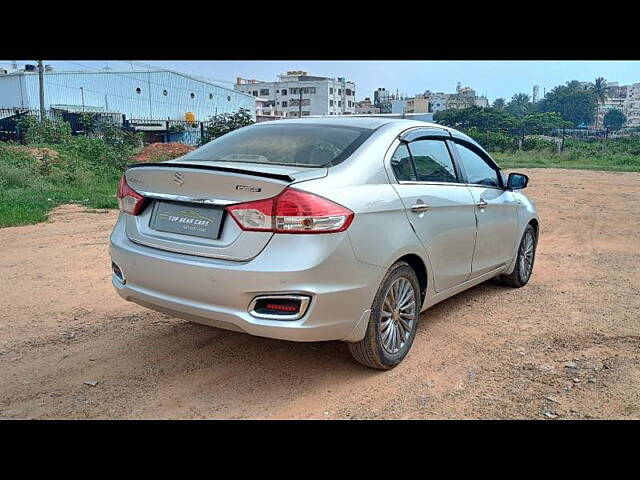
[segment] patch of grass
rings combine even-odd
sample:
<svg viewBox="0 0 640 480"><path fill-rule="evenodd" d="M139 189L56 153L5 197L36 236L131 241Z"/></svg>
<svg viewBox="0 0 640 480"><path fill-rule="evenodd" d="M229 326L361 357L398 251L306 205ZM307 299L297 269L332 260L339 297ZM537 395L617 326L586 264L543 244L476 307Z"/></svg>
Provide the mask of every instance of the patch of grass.
<svg viewBox="0 0 640 480"><path fill-rule="evenodd" d="M0 144L0 227L23 225L46 221L48 212L56 206L67 203L76 203L98 209L117 208L117 200L115 196L119 179L130 155L128 151L110 146L101 140L94 138L76 138L70 142L63 144L32 145L28 147Z"/></svg>
<svg viewBox="0 0 640 480"><path fill-rule="evenodd" d="M630 172L640 172L640 149L636 151L636 143L630 142L626 145L622 142L604 142L591 143L581 142L568 142L564 151L559 153L534 150L510 152L496 152L491 155L504 169L525 168L554 168L577 169Z"/></svg>

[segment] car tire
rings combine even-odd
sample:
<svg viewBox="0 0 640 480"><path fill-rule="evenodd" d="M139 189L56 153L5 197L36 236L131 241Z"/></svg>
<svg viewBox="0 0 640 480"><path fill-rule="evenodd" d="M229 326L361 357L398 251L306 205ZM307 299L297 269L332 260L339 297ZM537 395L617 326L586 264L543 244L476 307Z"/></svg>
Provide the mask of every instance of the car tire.
<svg viewBox="0 0 640 480"><path fill-rule="evenodd" d="M530 224L528 224L523 234L519 247L515 265L513 270L509 275L500 275L500 281L505 285L516 288L520 288L527 284L532 274L535 258L535 254L537 243L536 233L534 227Z"/></svg>
<svg viewBox="0 0 640 480"><path fill-rule="evenodd" d="M365 336L361 341L354 343L349 343L348 347L353 357L360 363L368 367L384 370L394 368L405 358L415 338L419 314L422 301L419 284L416 274L412 267L405 262L401 261L391 266L383 279L372 304L370 317Z"/></svg>

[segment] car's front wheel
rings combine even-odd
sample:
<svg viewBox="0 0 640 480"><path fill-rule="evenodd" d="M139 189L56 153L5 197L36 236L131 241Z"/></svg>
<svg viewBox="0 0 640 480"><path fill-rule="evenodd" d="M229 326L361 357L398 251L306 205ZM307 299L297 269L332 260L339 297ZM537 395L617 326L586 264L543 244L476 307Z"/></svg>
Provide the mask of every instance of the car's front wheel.
<svg viewBox="0 0 640 480"><path fill-rule="evenodd" d="M500 278L503 284L516 288L521 287L527 284L531 276L535 259L535 253L537 241L534 227L529 223L524 232L519 247L515 266L513 272L508 275L501 275Z"/></svg>
<svg viewBox="0 0 640 480"><path fill-rule="evenodd" d="M365 336L361 341L349 344L349 349L354 358L363 365L378 369L391 369L400 363L408 353L416 334L417 322L421 305L421 297L419 283L413 268L403 261L394 264L386 274L375 296Z"/></svg>

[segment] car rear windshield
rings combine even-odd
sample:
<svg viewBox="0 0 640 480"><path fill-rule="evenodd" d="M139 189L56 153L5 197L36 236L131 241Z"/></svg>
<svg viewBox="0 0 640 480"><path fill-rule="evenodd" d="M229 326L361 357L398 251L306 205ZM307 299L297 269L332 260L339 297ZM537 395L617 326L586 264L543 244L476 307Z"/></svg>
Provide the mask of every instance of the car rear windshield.
<svg viewBox="0 0 640 480"><path fill-rule="evenodd" d="M184 156L183 160L251 163L281 165L292 165L306 167L322 167L336 165L348 157L374 132L370 129L340 126L312 124L272 124L243 128L222 136Z"/></svg>

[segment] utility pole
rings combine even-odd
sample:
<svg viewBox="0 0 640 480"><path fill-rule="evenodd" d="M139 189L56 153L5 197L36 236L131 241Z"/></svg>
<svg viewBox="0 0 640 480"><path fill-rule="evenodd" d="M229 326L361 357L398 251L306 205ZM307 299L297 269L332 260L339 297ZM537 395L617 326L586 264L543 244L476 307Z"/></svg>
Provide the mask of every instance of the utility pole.
<svg viewBox="0 0 640 480"><path fill-rule="evenodd" d="M41 121L45 121L45 112L44 89L44 68L42 60L38 60L39 80L39 91L40 113L40 117Z"/></svg>
<svg viewBox="0 0 640 480"><path fill-rule="evenodd" d="M299 118L303 117L302 116L302 88L299 88Z"/></svg>
<svg viewBox="0 0 640 480"><path fill-rule="evenodd" d="M82 112L86 111L85 110L84 95L84 91L83 87L80 87L81 95Z"/></svg>

